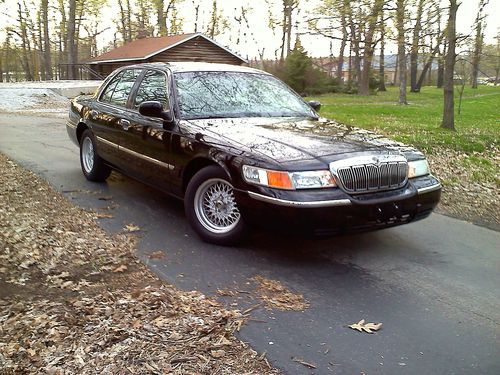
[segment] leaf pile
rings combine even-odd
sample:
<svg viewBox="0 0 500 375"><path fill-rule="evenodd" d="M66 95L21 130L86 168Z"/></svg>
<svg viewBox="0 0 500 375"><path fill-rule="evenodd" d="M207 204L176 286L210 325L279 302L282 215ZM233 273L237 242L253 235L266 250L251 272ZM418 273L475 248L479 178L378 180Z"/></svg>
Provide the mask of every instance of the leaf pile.
<svg viewBox="0 0 500 375"><path fill-rule="evenodd" d="M468 154L447 149L437 149L431 154L427 155L431 166L431 172L439 178L443 186L441 201L438 207L438 211L479 224L484 225L496 230L500 230L500 154L497 148L489 152Z"/></svg>
<svg viewBox="0 0 500 375"><path fill-rule="evenodd" d="M133 257L136 239L129 233L107 234L97 225L97 215L74 206L35 175L19 167L0 153L0 321L0 373L47 373L52 374L75 373L84 374L115 373L232 374L240 373L257 374L277 373L262 356L234 337L233 332L244 322L240 312L224 309L220 304L197 292L183 292L161 282Z"/></svg>
<svg viewBox="0 0 500 375"><path fill-rule="evenodd" d="M266 307L269 309L275 308L281 310L289 310L302 311L309 307L309 303L304 298L301 294L294 293L284 286L280 281L268 279L261 276L256 276L251 279L257 283L256 293L258 294L258 298L262 300Z"/></svg>

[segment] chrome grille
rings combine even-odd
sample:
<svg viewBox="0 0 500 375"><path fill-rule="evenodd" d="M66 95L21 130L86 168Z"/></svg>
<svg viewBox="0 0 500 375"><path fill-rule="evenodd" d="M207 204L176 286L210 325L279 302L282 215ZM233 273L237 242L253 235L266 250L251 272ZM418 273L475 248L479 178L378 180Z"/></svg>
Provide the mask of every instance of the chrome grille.
<svg viewBox="0 0 500 375"><path fill-rule="evenodd" d="M407 173L408 167L406 159L403 155L373 155L344 159L330 164L331 172L336 176L339 186L349 193L361 193L395 189L404 185L407 181Z"/></svg>

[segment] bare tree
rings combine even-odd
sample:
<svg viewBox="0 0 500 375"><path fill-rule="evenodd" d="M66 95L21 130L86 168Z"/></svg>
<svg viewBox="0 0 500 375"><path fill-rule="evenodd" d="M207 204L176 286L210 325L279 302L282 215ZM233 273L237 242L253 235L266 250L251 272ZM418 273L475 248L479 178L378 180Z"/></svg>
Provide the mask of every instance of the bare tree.
<svg viewBox="0 0 500 375"><path fill-rule="evenodd" d="M43 28L43 58L45 78L49 80L53 78L52 72L51 53L51 47L49 33L48 7L48 0L41 0L40 6L42 26Z"/></svg>
<svg viewBox="0 0 500 375"><path fill-rule="evenodd" d="M282 0L282 21L281 25L282 29L282 33L280 55L280 61L283 61L290 52L291 50L291 35L293 23L292 24L293 16L293 12L298 8L299 4L299 0Z"/></svg>
<svg viewBox="0 0 500 375"><path fill-rule="evenodd" d="M406 61L405 38L405 25L404 27L406 0L397 0L396 5L396 26L397 34L398 56L399 85L399 104L407 105L407 89L406 84L407 68Z"/></svg>
<svg viewBox="0 0 500 375"><path fill-rule="evenodd" d="M181 31L182 25L182 21L178 13L178 7L184 0L168 0L166 3L165 0L152 0L152 4L156 14L158 29L158 36L164 36L170 34L175 34ZM198 32L198 19L200 3L194 0L193 0L193 4L195 11L195 32Z"/></svg>
<svg viewBox="0 0 500 375"><path fill-rule="evenodd" d="M26 16L22 6L21 1L18 1L17 15L17 19L19 31L11 29L10 32L14 33L20 37L21 41L21 64L24 70L26 80L32 81L34 77L32 69L30 56L31 54L31 46L28 34Z"/></svg>
<svg viewBox="0 0 500 375"><path fill-rule="evenodd" d="M76 73L74 64L76 64L77 60L77 51L76 42L77 38L76 31L76 0L69 0L68 20L67 29L67 52L68 74L68 79L76 79Z"/></svg>
<svg viewBox="0 0 500 375"><path fill-rule="evenodd" d="M385 78L385 39L386 29L384 17L384 12L382 9L380 19L380 46L379 69L379 85L378 90L384 92L382 91L386 91Z"/></svg>
<svg viewBox="0 0 500 375"><path fill-rule="evenodd" d="M454 71L456 56L455 50L456 44L456 17L458 8L460 4L455 0L449 0L449 15L447 25L447 42L448 48L445 59L444 70L444 80L443 84L444 98L443 119L442 120L441 127L446 129L455 130L454 121Z"/></svg>
<svg viewBox="0 0 500 375"><path fill-rule="evenodd" d="M476 35L475 34L474 49L472 59L472 64L471 85L473 89L477 89L478 81L479 66L481 57L484 38L483 31L483 25L485 17L484 13L484 7L488 4L489 0L479 0L478 13L476 17L475 23Z"/></svg>
<svg viewBox="0 0 500 375"><path fill-rule="evenodd" d="M132 26L131 15L132 11L130 7L130 0L118 0L118 3L120 11L120 20L119 18L120 24L119 28L124 43L130 42L132 39Z"/></svg>
<svg viewBox="0 0 500 375"><path fill-rule="evenodd" d="M219 9L218 5L217 0L212 0L212 7L210 15L210 19L208 24L207 33L211 38L213 38L218 35L222 32L228 27L228 22L223 13Z"/></svg>
<svg viewBox="0 0 500 375"><path fill-rule="evenodd" d="M419 54L419 49L421 42L422 19L423 11L425 0L418 0L417 5L416 13L415 22L413 29L413 34L410 55L410 91L415 92L417 91L416 87L417 81L418 60Z"/></svg>

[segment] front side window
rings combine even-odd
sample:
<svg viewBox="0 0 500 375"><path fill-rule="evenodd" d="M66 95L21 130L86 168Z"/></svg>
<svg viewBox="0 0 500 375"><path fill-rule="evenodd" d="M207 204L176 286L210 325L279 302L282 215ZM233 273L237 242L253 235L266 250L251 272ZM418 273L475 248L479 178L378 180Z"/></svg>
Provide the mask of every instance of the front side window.
<svg viewBox="0 0 500 375"><path fill-rule="evenodd" d="M207 72L181 72L175 74L176 87L178 92L179 106L181 117L185 119L236 117L315 117L314 111L296 94L287 86L279 80L270 75L264 74L237 72Z"/></svg>
<svg viewBox="0 0 500 375"><path fill-rule="evenodd" d="M162 103L164 109L168 109L168 96L166 76L164 72L150 70L146 73L141 82L138 89L137 94L134 101L134 108L138 108L141 103L147 101L157 101Z"/></svg>
<svg viewBox="0 0 500 375"><path fill-rule="evenodd" d="M108 86L101 97L101 101L120 106L125 107L130 93L135 82L140 73L140 69L127 69L118 74L112 81Z"/></svg>

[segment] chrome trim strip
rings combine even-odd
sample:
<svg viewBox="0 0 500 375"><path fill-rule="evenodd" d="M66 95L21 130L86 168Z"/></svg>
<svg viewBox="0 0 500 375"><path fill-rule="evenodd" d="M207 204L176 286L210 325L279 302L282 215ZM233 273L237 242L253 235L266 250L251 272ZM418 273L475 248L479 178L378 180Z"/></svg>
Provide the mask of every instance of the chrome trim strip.
<svg viewBox="0 0 500 375"><path fill-rule="evenodd" d="M442 187L443 186L439 183L437 183L437 184L429 186L423 188L417 189L418 195L430 192L441 189Z"/></svg>
<svg viewBox="0 0 500 375"><path fill-rule="evenodd" d="M114 148L119 149L119 147L118 145L103 138L98 136L96 136L96 139L100 142L104 143L106 145Z"/></svg>
<svg viewBox="0 0 500 375"><path fill-rule="evenodd" d="M68 121L67 123L66 121L66 126L72 128L72 129L76 129L77 127L78 126L74 125Z"/></svg>
<svg viewBox="0 0 500 375"><path fill-rule="evenodd" d="M166 163L163 162L145 155L143 155L127 148L120 146L101 137L97 136L95 137L98 141L103 143L111 147L113 147L121 151L123 151L129 154L147 161L168 169L171 170L175 169L174 165Z"/></svg>
<svg viewBox="0 0 500 375"><path fill-rule="evenodd" d="M145 155L143 155L134 151L129 149L122 146L118 146L119 150L121 150L130 154L134 156L155 164L168 169L170 170L174 169L174 166L170 164L166 163L163 162Z"/></svg>
<svg viewBox="0 0 500 375"><path fill-rule="evenodd" d="M328 200L318 201L305 201L305 202L285 200L271 197L248 191L249 196L254 199L265 202L281 206L290 207L304 207L308 208L319 207L327 207L344 206L351 205L351 201L348 199Z"/></svg>

